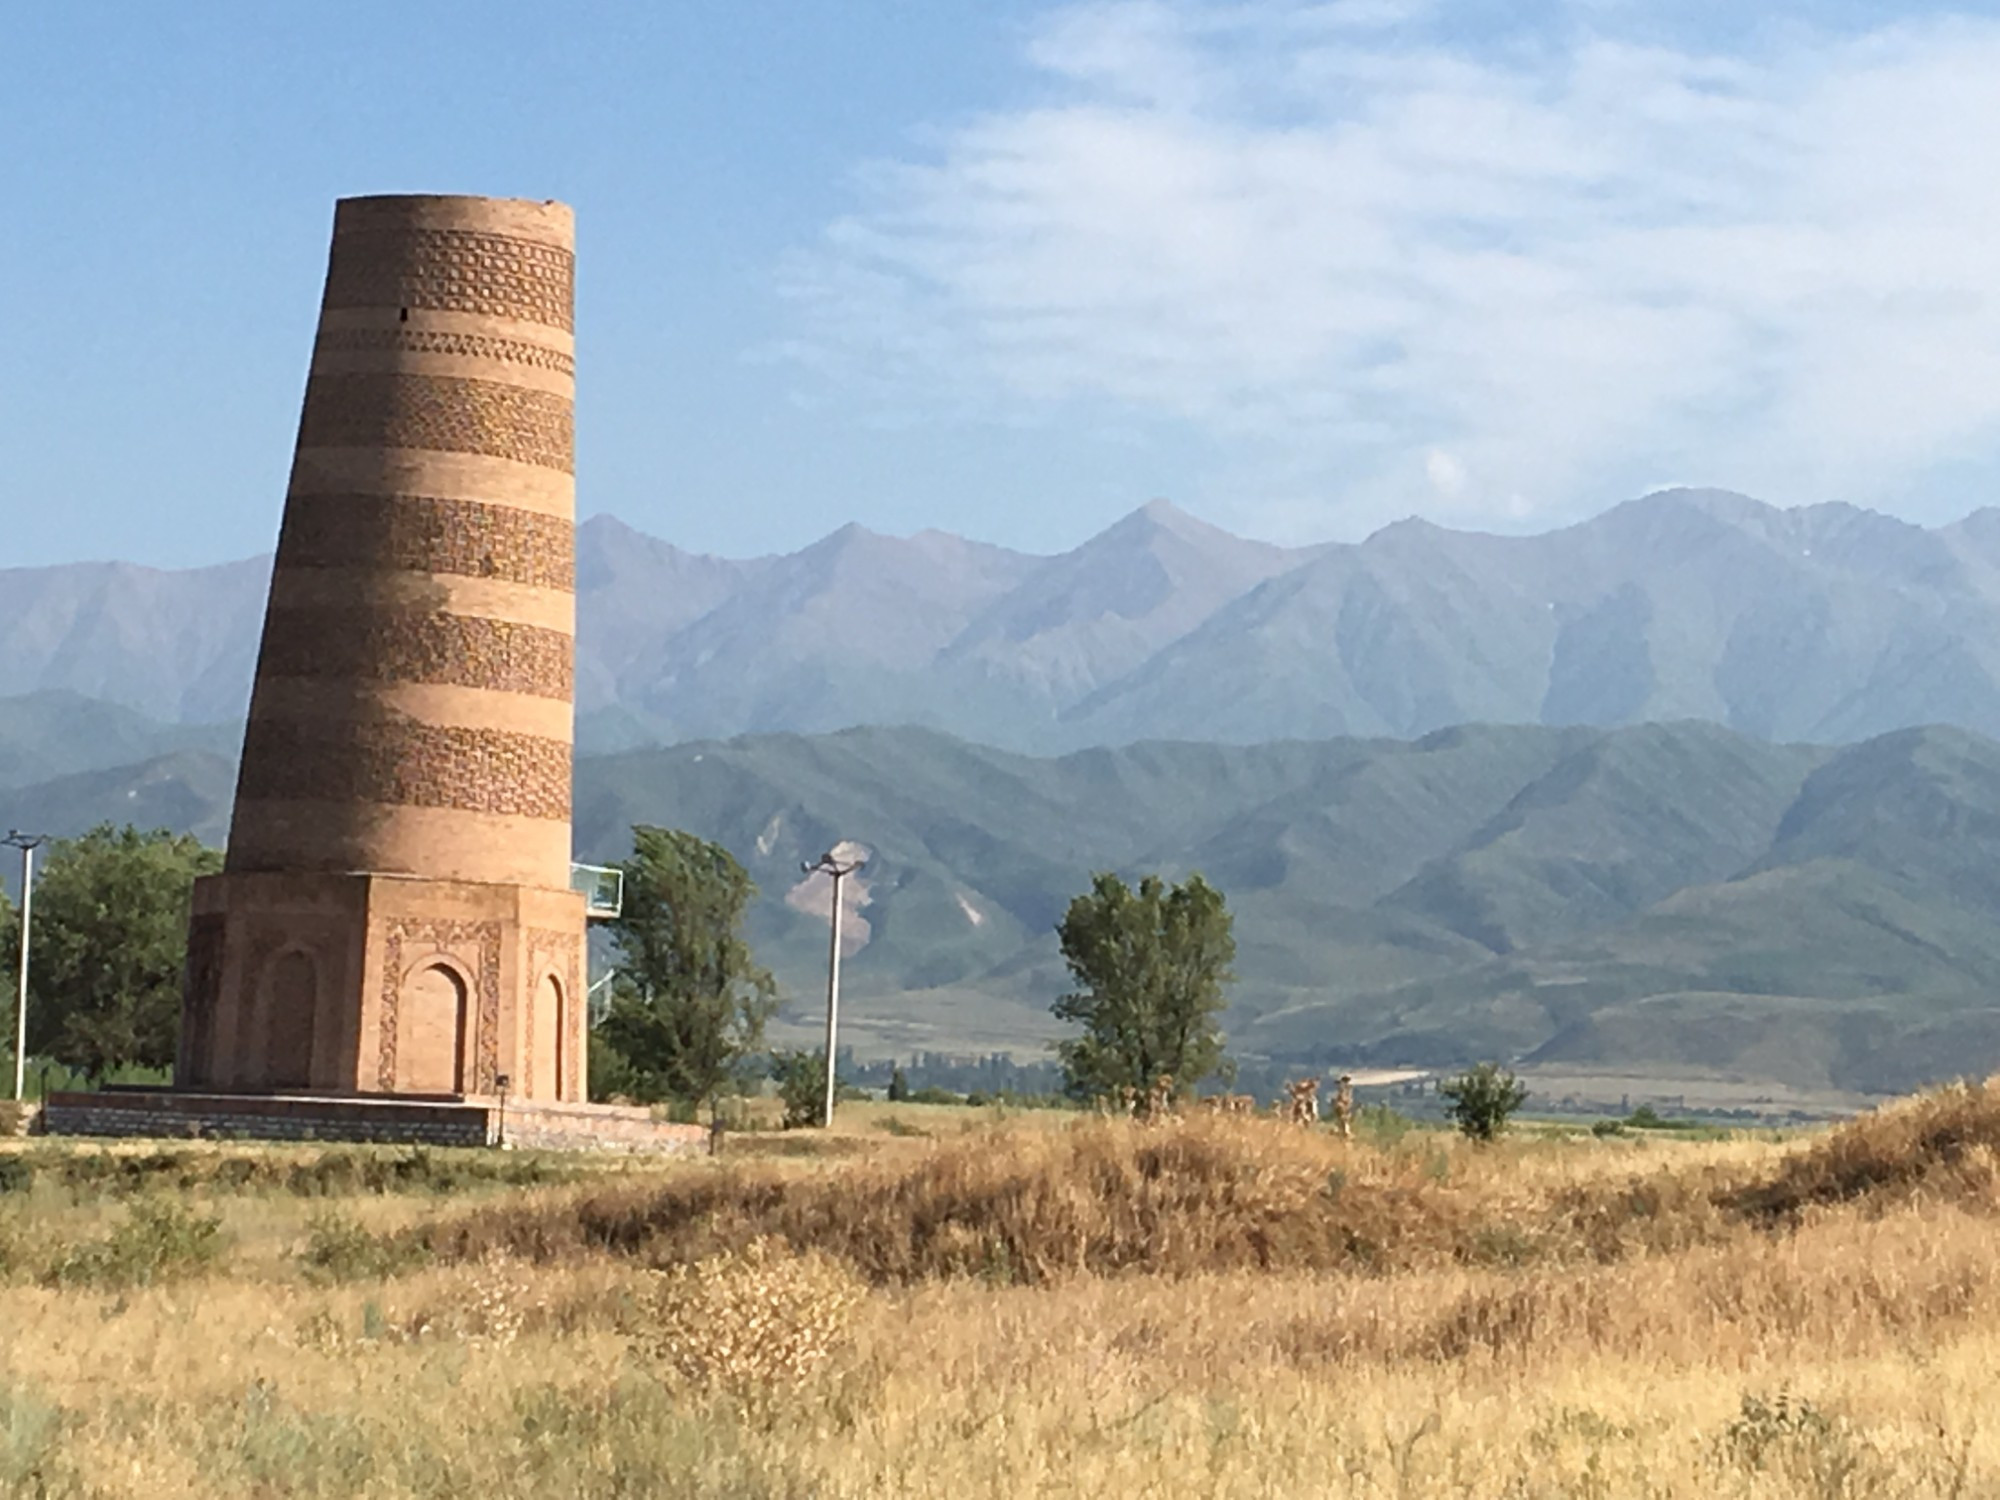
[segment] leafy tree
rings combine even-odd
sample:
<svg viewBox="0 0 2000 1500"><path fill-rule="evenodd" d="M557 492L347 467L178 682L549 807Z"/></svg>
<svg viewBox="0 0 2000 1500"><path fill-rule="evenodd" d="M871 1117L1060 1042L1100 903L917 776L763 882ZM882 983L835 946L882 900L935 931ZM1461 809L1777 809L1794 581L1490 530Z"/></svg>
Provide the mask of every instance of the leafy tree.
<svg viewBox="0 0 2000 1500"><path fill-rule="evenodd" d="M1169 888L1158 876L1144 876L1135 891L1114 873L1099 873L1088 893L1074 898L1058 928L1061 949L1078 988L1058 999L1051 1009L1060 1020L1081 1024L1084 1033L1057 1046L1067 1089L1075 1098L1111 1094L1126 1086L1144 1091L1162 1074L1172 1075L1177 1090L1188 1090L1209 1075L1227 1072L1218 1021L1235 954L1232 919L1221 893L1196 874Z"/></svg>
<svg viewBox="0 0 2000 1500"><path fill-rule="evenodd" d="M773 1052L770 1061L770 1073L784 1106L783 1127L788 1130L822 1125L825 1107L826 1066L824 1049L809 1051L797 1050Z"/></svg>
<svg viewBox="0 0 2000 1500"><path fill-rule="evenodd" d="M1491 1141L1504 1131L1510 1118L1526 1100L1528 1092L1511 1071L1503 1071L1495 1062L1483 1062L1454 1078L1440 1080L1438 1094L1449 1102L1448 1112L1465 1135L1479 1141Z"/></svg>
<svg viewBox="0 0 2000 1500"><path fill-rule="evenodd" d="M595 1044L615 1050L624 1067L606 1067L605 1075L617 1075L634 1098L712 1104L737 1077L745 1059L762 1048L763 1027L778 1003L772 976L756 962L741 928L758 887L727 849L686 832L645 826L634 828L634 853L624 864L623 912L608 925L619 957L610 1006L595 1035Z"/></svg>
<svg viewBox="0 0 2000 1500"><path fill-rule="evenodd" d="M32 914L29 1022L29 1053L54 1056L96 1077L124 1067L170 1068L176 1052L191 889L195 877L220 871L221 855L189 835L112 828L107 822L78 838L53 841L38 854ZM4 953L5 993L11 998L18 961L19 912L9 907L0 952Z"/></svg>
<svg viewBox="0 0 2000 1500"><path fill-rule="evenodd" d="M891 1102L906 1102L910 1096L910 1090L906 1074L900 1066L893 1066L885 1097Z"/></svg>

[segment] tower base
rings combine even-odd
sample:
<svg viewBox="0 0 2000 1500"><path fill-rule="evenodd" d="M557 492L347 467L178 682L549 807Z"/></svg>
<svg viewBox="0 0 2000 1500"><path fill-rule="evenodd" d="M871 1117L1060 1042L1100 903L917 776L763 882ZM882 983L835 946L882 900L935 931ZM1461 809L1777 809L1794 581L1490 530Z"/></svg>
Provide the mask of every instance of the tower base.
<svg viewBox="0 0 2000 1500"><path fill-rule="evenodd" d="M526 1102L580 1102L585 1098L584 897L575 891L370 874L315 873L224 873L195 882L176 1085L181 1091L238 1093L387 1094L437 1098L498 1095L505 1076L509 1096Z"/></svg>
<svg viewBox="0 0 2000 1500"><path fill-rule="evenodd" d="M506 1101L494 1099L428 1100L405 1098L217 1093L118 1087L94 1093L60 1092L49 1095L39 1123L45 1135L204 1140L395 1143L441 1146L604 1151L654 1155L692 1154L712 1149L707 1127L657 1121L646 1108L603 1105Z"/></svg>

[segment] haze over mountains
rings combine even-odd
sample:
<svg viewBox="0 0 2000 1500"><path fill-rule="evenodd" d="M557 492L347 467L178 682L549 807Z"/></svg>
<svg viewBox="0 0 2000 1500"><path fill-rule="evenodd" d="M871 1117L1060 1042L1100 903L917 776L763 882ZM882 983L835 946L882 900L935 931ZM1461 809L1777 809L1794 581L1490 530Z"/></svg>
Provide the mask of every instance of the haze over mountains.
<svg viewBox="0 0 2000 1500"><path fill-rule="evenodd" d="M850 1037L868 1053L996 1048L1038 1054L1064 979L1051 928L1093 869L1203 871L1229 894L1242 947L1230 1031L1239 1054L1281 1061L1448 1065L1496 1054L1565 1068L1733 1075L1804 1089L1891 1091L2000 1060L2000 509L1930 530L1843 506L1780 511L1725 492L1673 491L1544 536L1503 539L1406 521L1357 544L1291 550L1240 540L1155 503L1066 555L1036 558L934 532L893 540L849 526L797 554L738 562L692 555L601 517L578 533L580 741L575 804L578 857L620 858L633 822L679 825L726 844L763 884L752 935L793 995L816 994L825 928L797 867L840 837L874 847L855 924ZM223 838L268 564L254 560L177 573L101 563L1 573L0 695L0 823L71 834L105 818Z"/></svg>
<svg viewBox="0 0 2000 1500"><path fill-rule="evenodd" d="M799 865L842 837L864 836L875 855L857 882L843 1034L867 1055L1000 1049L1035 1056L1054 1030L1047 1006L1066 987L1052 926L1093 869L1203 871L1228 893L1241 944L1229 1028L1237 1055L1296 1063L1448 1065L1494 1055L1570 1070L1752 1079L1801 1090L1889 1091L2000 1065L2000 743L1956 729L1905 730L1841 749L1778 745L1698 721L1615 729L1474 725L1410 741L1342 739L1237 746L1159 742L1035 759L908 727L758 736L588 757L577 762L576 831L580 858L621 858L637 821L685 827L730 847L762 886L751 936L794 1000L799 1040L815 1022L824 964L824 897L799 888ZM190 829L219 844L234 778L228 757L198 746L0 789L0 821L72 834L101 819ZM45 743L103 706L48 695L0 702L0 767L32 764L18 742Z"/></svg>
<svg viewBox="0 0 2000 1500"><path fill-rule="evenodd" d="M579 528L579 740L584 749L900 722L1037 754L1156 738L1257 742L1354 734L1411 737L1463 722L1608 725L1701 718L1769 739L1840 743L1934 721L2000 734L2000 508L1933 530L1838 504L1783 511L1725 491L1664 491L1544 536L1498 537L1403 521L1358 544L1288 550L1234 537L1156 501L1065 555L1038 558L936 532L890 539L850 525L797 553L741 561L695 556L601 516ZM237 720L247 701L267 560L171 573L114 563L0 571L12 607L0 621L0 695L64 689L186 725Z"/></svg>

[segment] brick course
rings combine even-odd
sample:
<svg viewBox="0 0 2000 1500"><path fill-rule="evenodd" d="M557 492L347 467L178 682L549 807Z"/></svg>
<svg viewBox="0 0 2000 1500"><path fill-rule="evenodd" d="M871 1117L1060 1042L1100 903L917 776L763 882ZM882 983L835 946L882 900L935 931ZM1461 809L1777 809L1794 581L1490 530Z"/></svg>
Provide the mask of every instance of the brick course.
<svg viewBox="0 0 2000 1500"><path fill-rule="evenodd" d="M573 403L564 396L490 380L396 372L318 373L309 379L298 439L299 448L334 447L416 449L484 455L574 473Z"/></svg>
<svg viewBox="0 0 2000 1500"><path fill-rule="evenodd" d="M246 729L237 793L239 800L308 800L431 807L567 821L571 808L571 746L564 741L504 731L423 724L412 720L325 722L254 718Z"/></svg>
<svg viewBox="0 0 2000 1500"><path fill-rule="evenodd" d="M489 578L570 592L574 591L574 525L569 519L505 506L419 495L295 494L287 500L276 560L278 568L351 568Z"/></svg>
<svg viewBox="0 0 2000 1500"><path fill-rule="evenodd" d="M573 638L565 632L512 621L376 605L274 608L267 615L258 665L259 676L319 679L336 678L465 686L569 701L573 694Z"/></svg>
<svg viewBox="0 0 2000 1500"><path fill-rule="evenodd" d="M315 354L374 353L441 355L502 361L574 377L575 362L572 354L525 340L437 330L419 330L401 326L392 328L359 328L322 330L315 343Z"/></svg>
<svg viewBox="0 0 2000 1500"><path fill-rule="evenodd" d="M573 333L574 253L544 242L478 231L393 225L381 229L361 227L336 230L323 301L324 310L399 307L482 314L539 323Z"/></svg>

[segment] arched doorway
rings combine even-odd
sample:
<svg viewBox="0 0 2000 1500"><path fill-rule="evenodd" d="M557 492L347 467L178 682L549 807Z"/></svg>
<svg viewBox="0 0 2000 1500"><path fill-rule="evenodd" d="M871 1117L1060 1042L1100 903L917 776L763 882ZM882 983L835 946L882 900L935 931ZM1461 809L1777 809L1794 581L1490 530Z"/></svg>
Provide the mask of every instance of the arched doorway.
<svg viewBox="0 0 2000 1500"><path fill-rule="evenodd" d="M539 1100L558 1100L562 1096L565 1026L565 998L561 984L553 975L547 975L536 988L534 1005L532 1049L533 1075L530 1097Z"/></svg>
<svg viewBox="0 0 2000 1500"><path fill-rule="evenodd" d="M465 980L449 965L434 962L407 977L399 999L396 1030L396 1087L399 1092L449 1094L463 1093L468 987Z"/></svg>
<svg viewBox="0 0 2000 1500"><path fill-rule="evenodd" d="M266 971L262 1003L265 1019L265 1057L268 1086L275 1088L305 1088L311 1085L314 1037L317 1018L317 970L310 954L293 948L277 956Z"/></svg>

